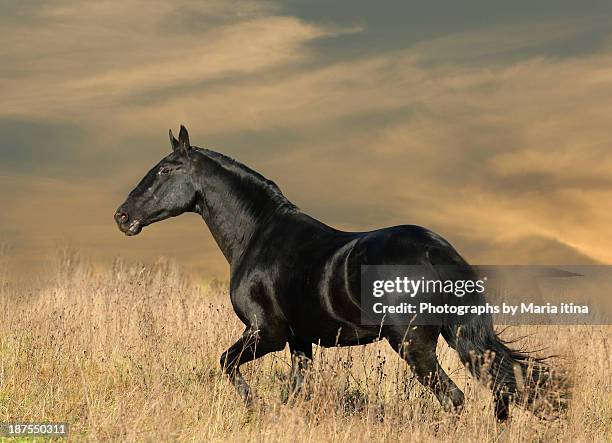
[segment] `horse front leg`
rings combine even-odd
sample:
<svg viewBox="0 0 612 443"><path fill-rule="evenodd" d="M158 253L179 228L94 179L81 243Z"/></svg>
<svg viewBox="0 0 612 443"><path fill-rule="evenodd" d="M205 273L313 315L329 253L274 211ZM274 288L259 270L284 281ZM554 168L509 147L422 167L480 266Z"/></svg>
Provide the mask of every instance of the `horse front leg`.
<svg viewBox="0 0 612 443"><path fill-rule="evenodd" d="M262 331L253 331L247 328L242 337L235 342L227 351L222 354L220 361L222 371L227 375L248 408L252 408L254 403L254 395L251 388L242 375L240 371L240 366L245 363L261 357L271 352L282 350L286 343L262 333Z"/></svg>
<svg viewBox="0 0 612 443"><path fill-rule="evenodd" d="M290 398L298 394L302 390L304 383L304 375L310 366L312 359L312 343L303 342L296 340L291 340L289 344L291 355L290 391L289 396Z"/></svg>

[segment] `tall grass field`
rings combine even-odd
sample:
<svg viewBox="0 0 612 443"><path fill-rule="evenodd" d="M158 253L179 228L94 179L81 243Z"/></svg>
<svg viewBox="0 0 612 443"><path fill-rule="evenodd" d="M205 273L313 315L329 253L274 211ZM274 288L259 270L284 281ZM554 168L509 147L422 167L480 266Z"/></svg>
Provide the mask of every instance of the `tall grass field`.
<svg viewBox="0 0 612 443"><path fill-rule="evenodd" d="M386 342L351 348L315 348L314 364L308 375L306 392L288 400L289 350L270 355L243 366L243 373L258 395L256 410L248 412L219 367L219 356L237 339L243 328L230 306L227 284L217 281L199 281L163 259L153 265L126 264L119 260L106 268L95 267L76 253L64 253L57 259L47 278L32 276L30 281L12 279L5 262L0 273L0 422L69 422L69 440L107 441L288 442L424 442L517 441L612 442L612 409L611 326L528 326L507 328L504 338L525 336L519 346L561 356L554 362L569 371L573 382L572 395L568 410L558 419L544 421L514 406L508 423L496 423L490 391L471 379L453 351L441 339L437 350L443 366L466 394L466 406L459 419L444 412L434 397L420 386L407 367Z"/></svg>

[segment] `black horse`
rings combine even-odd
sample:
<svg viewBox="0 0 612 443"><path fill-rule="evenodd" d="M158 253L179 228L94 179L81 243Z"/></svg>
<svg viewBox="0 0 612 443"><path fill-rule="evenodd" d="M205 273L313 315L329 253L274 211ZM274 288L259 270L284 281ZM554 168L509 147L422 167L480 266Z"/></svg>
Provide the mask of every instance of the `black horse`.
<svg viewBox="0 0 612 443"><path fill-rule="evenodd" d="M542 361L529 358L528 354L512 350L494 333L491 316L475 316L452 324L419 326L396 325L368 326L361 323L360 292L360 269L362 264L397 265L429 264L469 266L450 244L438 235L422 227L411 225L396 226L368 232L343 232L328 226L302 212L283 195L276 184L242 164L217 152L191 146L186 128L182 125L178 140L170 133L172 152L149 171L115 213L115 220L120 230L129 236L136 235L147 225L188 212L195 212L201 215L230 265L230 297L234 310L246 327L244 334L221 356L220 365L248 406L254 401L252 391L240 372L240 365L289 346L292 358L292 388L296 393L303 383L303 374L312 358L312 343L324 346L347 346L367 344L383 338L405 359L420 382L431 389L446 410L458 412L464 401L463 393L440 366L436 356L436 345L440 333L475 376L490 384L494 393L496 417L500 420L508 418L510 401L526 405L535 403L538 390L532 388L551 379L551 371Z"/></svg>

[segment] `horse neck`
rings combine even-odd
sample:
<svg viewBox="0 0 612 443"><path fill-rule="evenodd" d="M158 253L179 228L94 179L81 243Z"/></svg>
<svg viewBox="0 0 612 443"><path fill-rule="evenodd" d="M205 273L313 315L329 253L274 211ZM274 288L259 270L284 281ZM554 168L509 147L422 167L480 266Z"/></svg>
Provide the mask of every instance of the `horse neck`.
<svg viewBox="0 0 612 443"><path fill-rule="evenodd" d="M231 265L241 257L256 233L276 212L284 208L295 208L278 190L273 184L255 172L236 162L215 152L206 150L197 150L198 156L195 160L194 182L198 191L196 199L196 210L203 218L223 254Z"/></svg>

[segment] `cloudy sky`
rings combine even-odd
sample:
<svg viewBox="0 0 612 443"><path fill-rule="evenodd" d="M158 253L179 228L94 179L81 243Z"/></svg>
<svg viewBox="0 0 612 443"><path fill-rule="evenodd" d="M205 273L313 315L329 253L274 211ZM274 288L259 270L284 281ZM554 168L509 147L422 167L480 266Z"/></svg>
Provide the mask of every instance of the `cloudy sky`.
<svg viewBox="0 0 612 443"><path fill-rule="evenodd" d="M101 263L119 255L131 260L151 261L163 254L206 275L226 276L226 265L201 219L190 214L148 227L139 237L126 238L115 228L112 213L145 172L170 150L166 130L187 124L193 145L209 147L242 161L277 182L287 197L309 214L339 228L361 231L394 224L418 224L431 228L450 240L469 261L480 264L557 264L612 263L612 3L563 1L400 1L396 2L344 1L105 1L89 2L0 0L3 13L0 17L0 242L8 244L12 260L23 268L42 266L58 245L70 244Z"/></svg>

